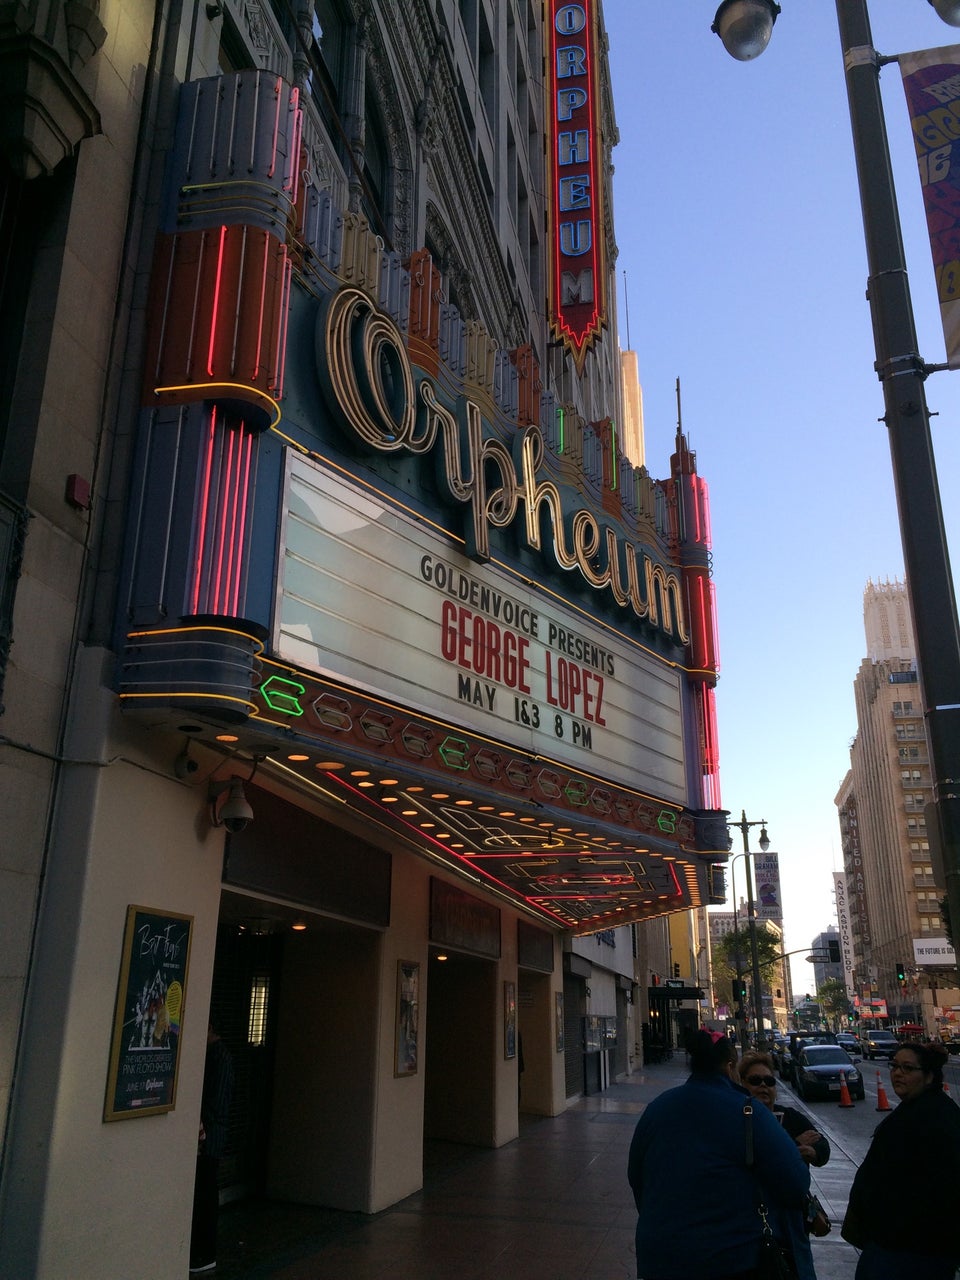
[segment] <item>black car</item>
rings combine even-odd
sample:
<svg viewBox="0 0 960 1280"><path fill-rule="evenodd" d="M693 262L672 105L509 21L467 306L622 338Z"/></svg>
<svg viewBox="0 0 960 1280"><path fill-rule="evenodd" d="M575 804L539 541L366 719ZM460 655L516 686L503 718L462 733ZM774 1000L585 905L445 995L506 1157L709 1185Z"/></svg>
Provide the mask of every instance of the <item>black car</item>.
<svg viewBox="0 0 960 1280"><path fill-rule="evenodd" d="M802 1100L821 1098L840 1098L842 1077L846 1078L851 1099L864 1100L865 1092L863 1077L847 1052L836 1044L812 1044L803 1048L794 1066L794 1088Z"/></svg>

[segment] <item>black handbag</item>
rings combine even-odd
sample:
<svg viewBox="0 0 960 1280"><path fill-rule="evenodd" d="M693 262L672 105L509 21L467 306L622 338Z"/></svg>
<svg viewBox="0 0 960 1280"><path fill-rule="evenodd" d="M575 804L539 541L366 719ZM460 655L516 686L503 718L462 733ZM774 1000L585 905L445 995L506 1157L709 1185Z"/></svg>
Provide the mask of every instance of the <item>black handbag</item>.
<svg viewBox="0 0 960 1280"><path fill-rule="evenodd" d="M768 1221L766 1208L761 1200L758 1210L762 1223L762 1232L757 1259L756 1274L757 1280L799 1280L792 1253L788 1247L780 1243L774 1236Z"/></svg>
<svg viewBox="0 0 960 1280"><path fill-rule="evenodd" d="M798 1275L792 1253L789 1247L777 1240L770 1226L766 1207L761 1198L758 1203L758 1212L762 1225L756 1265L756 1280L798 1280ZM753 1104L745 1103L743 1111L746 1129L746 1163L748 1168L753 1168Z"/></svg>

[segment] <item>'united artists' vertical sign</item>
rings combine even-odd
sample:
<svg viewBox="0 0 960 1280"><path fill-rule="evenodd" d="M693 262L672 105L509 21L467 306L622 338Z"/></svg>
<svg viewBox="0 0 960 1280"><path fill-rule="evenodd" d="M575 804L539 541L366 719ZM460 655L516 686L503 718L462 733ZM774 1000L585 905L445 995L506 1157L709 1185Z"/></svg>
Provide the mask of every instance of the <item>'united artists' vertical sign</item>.
<svg viewBox="0 0 960 1280"><path fill-rule="evenodd" d="M599 87L594 0L572 3L548 0L547 85L549 188L549 243L550 249L549 302L551 326L573 355L578 371L582 371L585 354L605 322L605 272L603 262L603 189L599 165Z"/></svg>

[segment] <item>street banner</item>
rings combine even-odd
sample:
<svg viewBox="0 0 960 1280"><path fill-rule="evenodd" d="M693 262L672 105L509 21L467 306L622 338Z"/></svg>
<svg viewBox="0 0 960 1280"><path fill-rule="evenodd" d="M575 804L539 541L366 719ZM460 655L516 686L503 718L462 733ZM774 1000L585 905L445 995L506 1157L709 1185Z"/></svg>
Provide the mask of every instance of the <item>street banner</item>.
<svg viewBox="0 0 960 1280"><path fill-rule="evenodd" d="M761 920L771 920L782 924L783 916L778 855L776 852L759 853L753 854L754 860L756 891L756 919Z"/></svg>
<svg viewBox="0 0 960 1280"><path fill-rule="evenodd" d="M960 45L899 55L899 61L914 137L934 268L948 365L960 368L960 145Z"/></svg>

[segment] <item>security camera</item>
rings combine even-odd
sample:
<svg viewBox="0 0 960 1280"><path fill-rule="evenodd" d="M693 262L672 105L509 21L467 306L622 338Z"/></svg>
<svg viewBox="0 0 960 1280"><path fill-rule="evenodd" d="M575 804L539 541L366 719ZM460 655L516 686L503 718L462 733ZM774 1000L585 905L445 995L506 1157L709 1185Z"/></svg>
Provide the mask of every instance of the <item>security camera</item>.
<svg viewBox="0 0 960 1280"><path fill-rule="evenodd" d="M212 822L214 826L224 826L228 832L235 834L243 831L254 817L253 811L244 794L242 780L238 777L232 777L229 781L223 782L211 783L210 792ZM227 790L227 797L218 806L217 799Z"/></svg>

